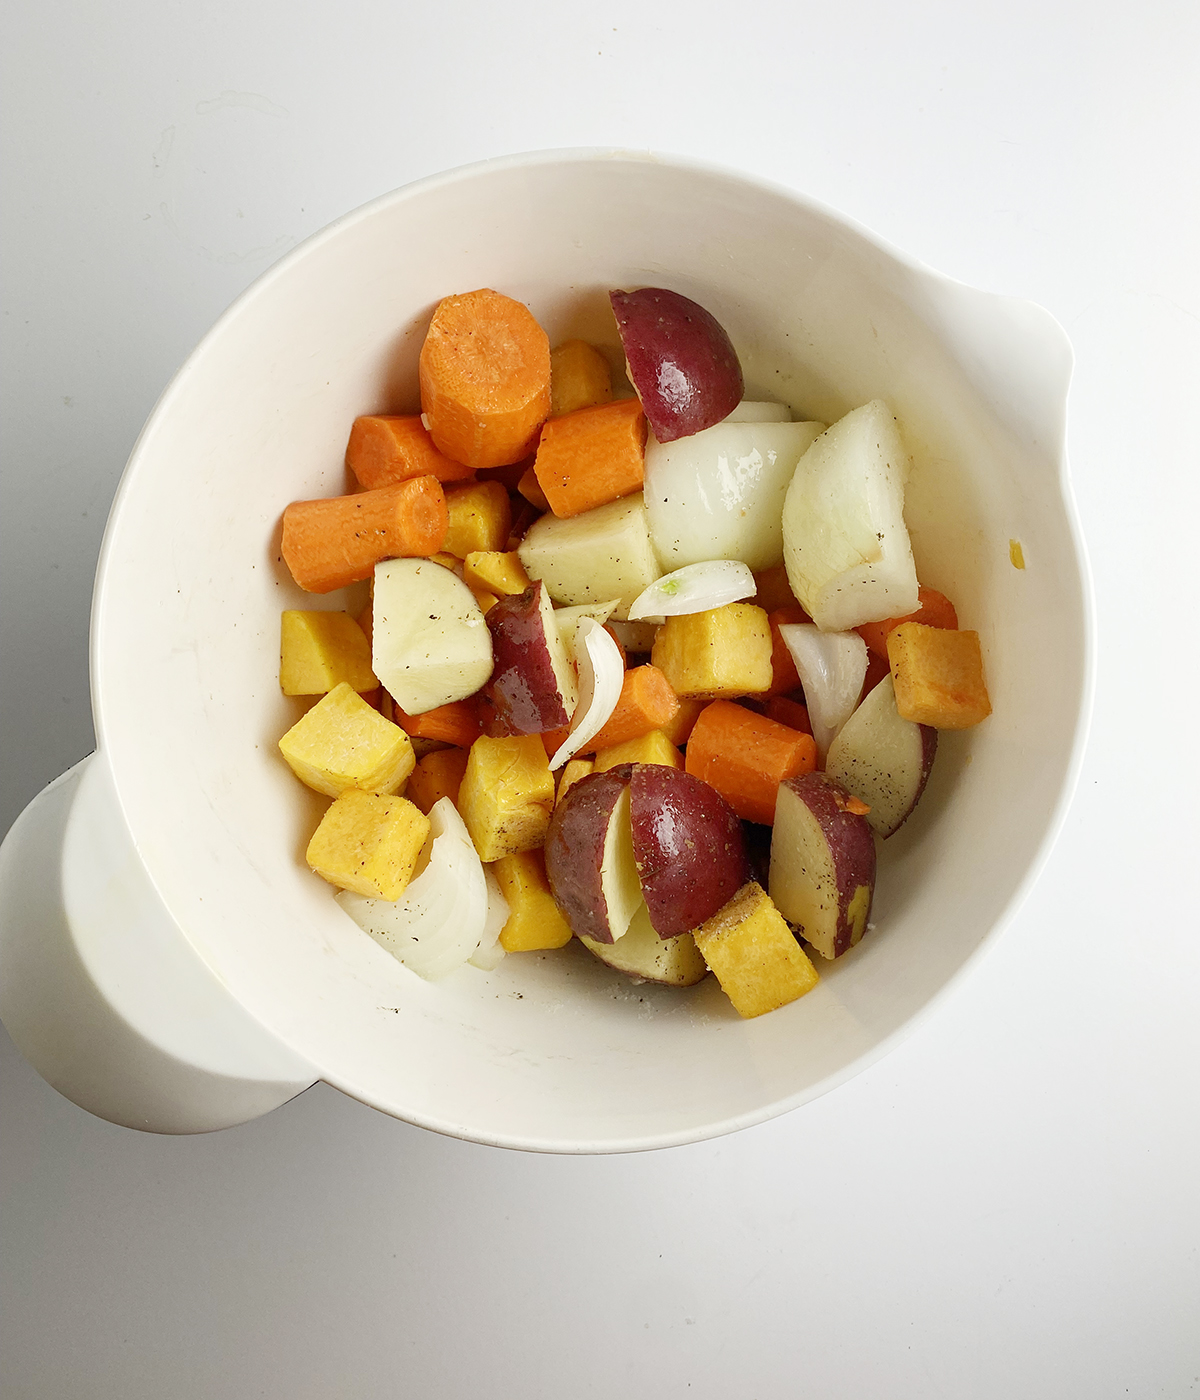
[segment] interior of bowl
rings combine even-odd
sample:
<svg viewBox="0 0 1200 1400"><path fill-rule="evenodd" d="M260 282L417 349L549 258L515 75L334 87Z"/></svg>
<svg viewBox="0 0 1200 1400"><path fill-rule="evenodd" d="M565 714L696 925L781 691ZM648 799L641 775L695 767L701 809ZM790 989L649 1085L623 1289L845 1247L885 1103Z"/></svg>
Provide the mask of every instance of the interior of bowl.
<svg viewBox="0 0 1200 1400"><path fill-rule="evenodd" d="M915 268L802 198L725 173L651 158L574 154L516 158L449 175L391 194L315 237L271 271L217 324L164 397L134 453L109 526L96 603L93 666L97 725L132 832L152 877L186 935L241 1003L335 1085L396 1116L480 1141L564 1151L619 1150L688 1141L755 1121L814 1096L867 1061L946 985L1010 908L1044 849L1071 772L1088 666L1084 588L1060 457L1067 358L1053 325ZM827 421L877 395L895 406L917 462L906 507L922 579L955 598L963 625L980 631L994 713L977 731L945 735L929 789L913 820L881 848L873 931L801 1001L755 1021L740 1021L711 979L685 992L628 982L575 945L556 953L511 955L491 974L467 967L440 983L421 982L357 929L301 859L323 803L295 782L275 746L299 711L277 688L279 611L338 604L299 593L278 558L280 512L290 500L342 493L346 436L358 413L417 410L415 360L434 303L448 293L490 285L528 303L555 342L574 334L617 350L606 290L648 284L668 286L698 299L727 327L743 361L749 391ZM1010 563L1012 539L1021 541L1026 568Z"/></svg>

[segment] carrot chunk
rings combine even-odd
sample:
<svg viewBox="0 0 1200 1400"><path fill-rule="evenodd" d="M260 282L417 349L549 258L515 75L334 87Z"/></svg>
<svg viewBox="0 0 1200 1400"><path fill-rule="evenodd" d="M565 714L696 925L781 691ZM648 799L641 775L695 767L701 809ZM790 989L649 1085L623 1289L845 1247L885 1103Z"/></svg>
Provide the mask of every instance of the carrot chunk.
<svg viewBox="0 0 1200 1400"><path fill-rule="evenodd" d="M811 723L806 705L792 698L780 695L769 697L765 711L766 717L797 732L811 734Z"/></svg>
<svg viewBox="0 0 1200 1400"><path fill-rule="evenodd" d="M420 398L433 441L442 453L471 468L491 468L518 462L533 450L540 430L550 411L550 350L547 336L524 305L490 288L444 298L437 307L419 357Z"/></svg>
<svg viewBox="0 0 1200 1400"><path fill-rule="evenodd" d="M580 409L549 421L542 430L534 467L536 478L554 514L563 519L626 496L642 488L647 425L640 402L635 398Z"/></svg>
<svg viewBox="0 0 1200 1400"><path fill-rule="evenodd" d="M347 496L291 503L283 515L282 555L299 587L309 592L325 593L369 577L377 563L388 558L429 556L441 548L450 522L441 483L429 475L405 482Z"/></svg>
<svg viewBox="0 0 1200 1400"><path fill-rule="evenodd" d="M707 706L694 726L687 744L685 770L714 786L741 818L764 824L773 824L776 798L781 781L815 770L817 757L816 744L811 735L799 733L731 702L718 700Z"/></svg>
<svg viewBox="0 0 1200 1400"><path fill-rule="evenodd" d="M862 625L855 629L867 644L871 652L884 659L888 656L887 638L891 631L904 622L917 622L923 625L955 631L959 626L955 607L945 595L933 589L920 586L918 592L918 610L908 615Z"/></svg>
<svg viewBox="0 0 1200 1400"><path fill-rule="evenodd" d="M433 476L442 482L469 480L473 474L472 469L440 453L418 415L368 415L357 418L352 426L346 453L346 464L362 487L373 489L425 475Z"/></svg>
<svg viewBox="0 0 1200 1400"><path fill-rule="evenodd" d="M441 741L467 749L482 732L482 718L478 702L474 698L443 704L421 714L411 716L394 704L394 721L411 736Z"/></svg>
<svg viewBox="0 0 1200 1400"><path fill-rule="evenodd" d="M772 647L772 682L768 694L781 695L798 688L801 683L794 661L780 631L782 625L811 623L811 617L797 604L778 608L768 613Z"/></svg>
<svg viewBox="0 0 1200 1400"><path fill-rule="evenodd" d="M579 752L591 752L613 747L641 737L655 730L666 728L679 712L679 700L663 673L650 663L626 670L619 699L613 713L591 742Z"/></svg>

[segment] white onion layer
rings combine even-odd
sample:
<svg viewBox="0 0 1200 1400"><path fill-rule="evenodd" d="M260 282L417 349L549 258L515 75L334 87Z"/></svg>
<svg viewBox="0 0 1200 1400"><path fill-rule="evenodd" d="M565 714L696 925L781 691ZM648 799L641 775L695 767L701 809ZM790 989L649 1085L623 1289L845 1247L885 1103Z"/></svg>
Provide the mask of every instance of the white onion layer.
<svg viewBox="0 0 1200 1400"><path fill-rule="evenodd" d="M413 972L428 980L440 979L467 961L478 947L487 922L488 898L484 869L463 822L450 797L437 801L429 812L431 828L425 851L429 858L397 901L368 898L349 891L340 891L335 898L347 914L377 942Z"/></svg>
<svg viewBox="0 0 1200 1400"><path fill-rule="evenodd" d="M721 559L690 564L661 577L641 593L629 609L629 621L661 619L666 617L696 613L719 607L755 595L757 588L753 573L747 565L739 561Z"/></svg>
<svg viewBox="0 0 1200 1400"><path fill-rule="evenodd" d="M579 675L579 699L568 736L550 760L550 769L554 770L566 763L579 749L596 735L611 716L620 697L624 676L624 663L618 645L595 618L580 618L575 635L575 657Z"/></svg>
<svg viewBox="0 0 1200 1400"><path fill-rule="evenodd" d="M484 871L488 902L485 926L478 945L467 962L484 971L490 971L497 967L506 955L505 950L499 941L501 932L510 915L510 909L495 874L485 866Z"/></svg>
<svg viewBox="0 0 1200 1400"><path fill-rule="evenodd" d="M813 734L822 762L837 733L853 712L858 702L866 675L868 660L866 643L856 632L823 632L813 624L786 624L780 627L780 634L794 662L802 684Z"/></svg>

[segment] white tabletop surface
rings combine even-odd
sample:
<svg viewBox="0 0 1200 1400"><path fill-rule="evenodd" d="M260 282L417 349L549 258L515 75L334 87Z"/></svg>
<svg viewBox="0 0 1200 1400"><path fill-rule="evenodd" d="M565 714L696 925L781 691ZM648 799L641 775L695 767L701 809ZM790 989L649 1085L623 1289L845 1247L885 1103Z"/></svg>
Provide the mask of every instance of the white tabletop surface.
<svg viewBox="0 0 1200 1400"><path fill-rule="evenodd" d="M3 1400L440 1397L1049 1397L1183 1396L1200 1392L1200 928L1189 888L1196 859L1196 542L1200 365L1200 11L1191 0L782 4L674 0L596 5L220 0L11 0L4 48L4 350L1 832L42 785L91 749L86 640L91 578L111 496L139 426L177 365L222 309L281 253L341 213L413 178L495 154L556 146L614 145L699 155L797 186L962 281L1043 302L1066 327L1077 352L1068 448L1095 579L1099 640L1096 710L1078 795L1050 864L1019 916L959 987L900 1048L842 1088L782 1119L723 1140L648 1155L595 1159L539 1157L468 1145L400 1124L318 1086L263 1120L203 1138L153 1138L93 1119L48 1088L3 1040Z"/></svg>

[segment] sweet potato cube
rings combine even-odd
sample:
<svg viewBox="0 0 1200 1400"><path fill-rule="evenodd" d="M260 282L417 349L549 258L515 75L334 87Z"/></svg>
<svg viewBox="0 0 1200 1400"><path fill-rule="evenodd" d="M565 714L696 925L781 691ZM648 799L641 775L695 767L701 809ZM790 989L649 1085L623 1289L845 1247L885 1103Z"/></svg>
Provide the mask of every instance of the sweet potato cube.
<svg viewBox="0 0 1200 1400"><path fill-rule="evenodd" d="M751 882L743 886L723 908L694 932L695 943L740 1016L751 1018L790 1003L811 990L818 980L817 971L771 900L757 883Z"/></svg>
<svg viewBox="0 0 1200 1400"><path fill-rule="evenodd" d="M594 771L601 772L624 763L656 764L680 769L684 767L683 755L670 741L662 730L654 730L649 733L613 746L598 750L594 762Z"/></svg>
<svg viewBox="0 0 1200 1400"><path fill-rule="evenodd" d="M435 803L443 797L449 797L457 807L458 796L468 757L468 749L453 747L430 752L417 762L405 789L405 796L427 815Z"/></svg>
<svg viewBox="0 0 1200 1400"><path fill-rule="evenodd" d="M302 782L317 791L336 798L350 788L380 795L397 792L413 770L416 761L409 735L363 700L345 681L320 700L279 741L280 752Z"/></svg>
<svg viewBox="0 0 1200 1400"><path fill-rule="evenodd" d="M396 900L402 895L411 878L418 858L430 831L430 820L404 797L382 796L352 789L337 798L326 813L310 842L305 856L312 870L334 885L373 898Z"/></svg>
<svg viewBox="0 0 1200 1400"><path fill-rule="evenodd" d="M992 712L984 679L978 634L973 631L950 630L907 621L894 628L887 637L888 658L894 684L897 709L902 718L939 729L964 729L979 723Z"/></svg>
<svg viewBox="0 0 1200 1400"><path fill-rule="evenodd" d="M665 736L674 746L681 746L686 744L699 716L710 701L700 697L686 697L680 699L680 707L674 718L662 728Z"/></svg>
<svg viewBox="0 0 1200 1400"><path fill-rule="evenodd" d="M541 850L531 850L503 857L490 865L511 912L500 934L500 943L507 952L528 951L561 948L571 940L572 932L551 894Z"/></svg>
<svg viewBox="0 0 1200 1400"><path fill-rule="evenodd" d="M651 653L652 663L662 670L678 696L697 696L715 698L767 693L772 685L772 640L766 611L750 603L731 603L719 608L693 614L668 618L657 634Z"/></svg>
<svg viewBox="0 0 1200 1400"><path fill-rule="evenodd" d="M446 503L449 516L449 526L443 547L444 551L463 561L471 553L482 551L503 551L508 541L512 518L510 498L503 485L496 481L483 481L450 490L446 494Z"/></svg>
<svg viewBox="0 0 1200 1400"><path fill-rule="evenodd" d="M474 551L467 555L464 562L463 579L473 590L485 590L497 596L508 596L520 594L530 586L531 582L515 550L506 552L496 551Z"/></svg>
<svg viewBox="0 0 1200 1400"><path fill-rule="evenodd" d="M587 407L608 402L612 399L611 370L608 362L603 355L587 342L577 339L563 343L551 350L551 415L555 417Z"/></svg>
<svg viewBox="0 0 1200 1400"><path fill-rule="evenodd" d="M554 778L539 734L505 737L480 736L471 747L459 794L458 807L481 860L487 863L543 845L554 803Z"/></svg>
<svg viewBox="0 0 1200 1400"><path fill-rule="evenodd" d="M284 694L291 696L326 694L342 682L348 683L356 692L373 690L379 683L372 670L369 640L359 623L346 612L286 610L281 615L280 685Z"/></svg>

